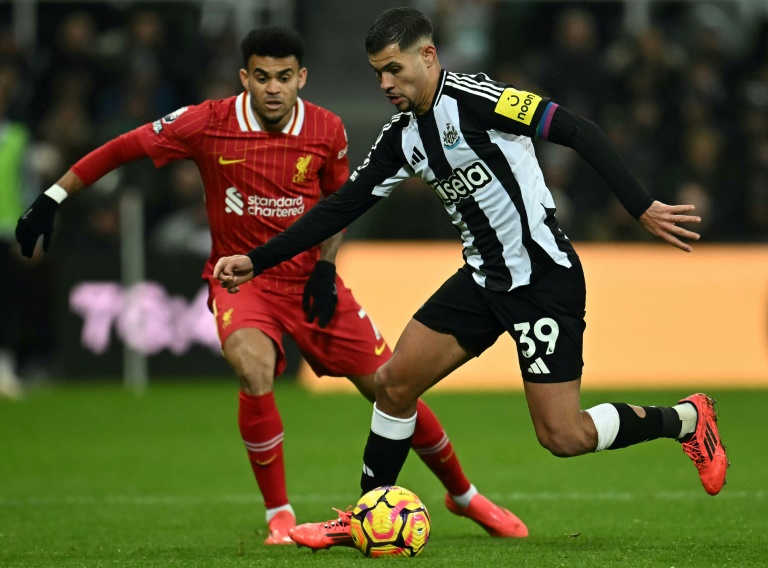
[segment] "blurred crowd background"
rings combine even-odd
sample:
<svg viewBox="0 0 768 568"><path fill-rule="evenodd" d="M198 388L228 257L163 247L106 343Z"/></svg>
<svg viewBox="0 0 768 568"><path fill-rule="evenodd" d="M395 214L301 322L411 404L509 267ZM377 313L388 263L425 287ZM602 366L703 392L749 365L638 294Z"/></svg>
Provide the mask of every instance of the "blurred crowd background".
<svg viewBox="0 0 768 568"><path fill-rule="evenodd" d="M432 17L440 61L447 70L486 73L493 78L544 95L597 122L615 144L648 192L663 202L695 204L704 221L699 229L706 242L768 241L768 0L678 2L643 0L584 2L568 1L424 0L409 3ZM391 112L368 65L362 42L375 15L398 2L340 0L242 1L229 0L68 2L47 0L0 1L0 235L2 254L4 312L15 309L11 286L44 299L49 282L44 261L23 265L12 244L16 219L37 194L50 186L80 157L111 138L186 105L239 93L240 39L253 26L276 24L297 28L305 37L309 78L302 96L341 115L350 137L350 166L357 167ZM147 159L121 168L62 207L54 249L118 253L120 237L120 196L130 189L143 196L145 246L154 253L207 258L209 243L201 182L194 163L183 161L157 171ZM539 141L535 145L548 184L554 194L561 226L573 241L647 240L647 235L623 209L597 175L570 150ZM410 180L348 230L349 239L452 239L456 236L439 202L421 180ZM5 274L31 274L10 280ZM0 341L0 375L4 363Z"/></svg>

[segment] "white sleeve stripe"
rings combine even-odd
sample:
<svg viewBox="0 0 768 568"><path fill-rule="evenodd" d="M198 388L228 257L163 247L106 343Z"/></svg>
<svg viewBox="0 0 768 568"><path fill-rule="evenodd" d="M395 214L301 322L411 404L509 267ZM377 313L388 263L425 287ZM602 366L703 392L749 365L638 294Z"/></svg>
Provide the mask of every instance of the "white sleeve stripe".
<svg viewBox="0 0 768 568"><path fill-rule="evenodd" d="M501 96L501 93L491 92L487 90L477 87L456 82L447 82L447 85L454 88L457 88L480 95L484 95L487 97L491 97L494 102L498 100Z"/></svg>
<svg viewBox="0 0 768 568"><path fill-rule="evenodd" d="M503 91L499 91L494 89L489 88L484 85L477 85L465 82L451 80L446 83L455 87L460 85L464 87L475 91L479 93L482 92L491 95L495 98L498 99L501 95Z"/></svg>
<svg viewBox="0 0 768 568"><path fill-rule="evenodd" d="M494 90L499 92L503 92L506 87L500 85L493 81L489 80L484 81L476 79L474 76L463 74L452 74L451 78L460 82L486 87Z"/></svg>
<svg viewBox="0 0 768 568"><path fill-rule="evenodd" d="M486 90L488 92L501 94L505 90L503 88L488 82L481 82L469 76L459 76L453 75L448 79L465 84L468 86Z"/></svg>
<svg viewBox="0 0 768 568"><path fill-rule="evenodd" d="M483 97L495 103L497 102L499 97L484 93L450 81L447 81L446 84L454 88L479 96Z"/></svg>

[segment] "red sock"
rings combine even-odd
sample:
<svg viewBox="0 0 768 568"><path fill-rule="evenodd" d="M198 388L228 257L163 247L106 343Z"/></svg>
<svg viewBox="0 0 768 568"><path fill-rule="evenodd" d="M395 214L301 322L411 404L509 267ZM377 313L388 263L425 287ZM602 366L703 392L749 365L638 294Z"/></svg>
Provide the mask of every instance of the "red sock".
<svg viewBox="0 0 768 568"><path fill-rule="evenodd" d="M251 396L241 391L239 395L239 426L252 468L263 497L266 509L271 509L288 504L283 453L283 440L284 434L282 422L272 393L259 396Z"/></svg>
<svg viewBox="0 0 768 568"><path fill-rule="evenodd" d="M439 421L433 412L422 400L418 400L416 426L412 441L412 448L430 469L440 480L451 495L462 495L470 489L470 483L464 474L460 463L454 452L453 446Z"/></svg>

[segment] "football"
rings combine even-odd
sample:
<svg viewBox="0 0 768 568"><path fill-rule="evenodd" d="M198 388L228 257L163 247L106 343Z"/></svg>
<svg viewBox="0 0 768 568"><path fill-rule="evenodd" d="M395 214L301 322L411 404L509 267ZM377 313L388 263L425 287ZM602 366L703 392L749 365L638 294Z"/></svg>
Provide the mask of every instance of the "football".
<svg viewBox="0 0 768 568"><path fill-rule="evenodd" d="M415 494L407 489L396 486L385 486L374 489L362 496L353 510L350 522L352 539L357 548L366 556L374 558L384 556L395 556L414 557L419 555L425 547L429 537L431 525L429 515L425 506Z"/></svg>

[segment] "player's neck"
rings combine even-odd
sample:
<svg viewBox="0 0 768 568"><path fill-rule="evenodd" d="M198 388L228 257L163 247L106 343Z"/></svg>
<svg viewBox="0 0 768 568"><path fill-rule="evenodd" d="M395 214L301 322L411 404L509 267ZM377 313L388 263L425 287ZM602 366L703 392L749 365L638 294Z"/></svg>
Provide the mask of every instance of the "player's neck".
<svg viewBox="0 0 768 568"><path fill-rule="evenodd" d="M429 111L434 103L435 97L439 88L442 69L439 63L437 61L428 71L428 80L427 85L423 91L427 94L426 98L417 105L414 111L416 115L422 115Z"/></svg>

